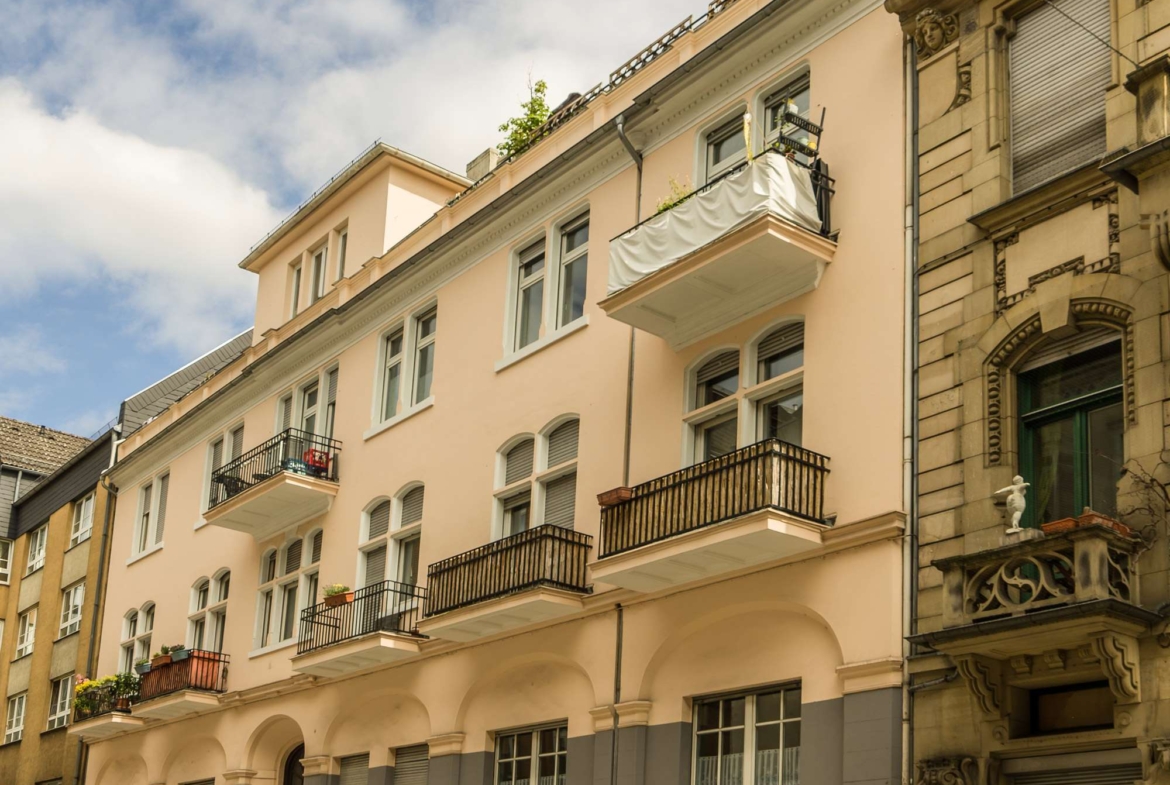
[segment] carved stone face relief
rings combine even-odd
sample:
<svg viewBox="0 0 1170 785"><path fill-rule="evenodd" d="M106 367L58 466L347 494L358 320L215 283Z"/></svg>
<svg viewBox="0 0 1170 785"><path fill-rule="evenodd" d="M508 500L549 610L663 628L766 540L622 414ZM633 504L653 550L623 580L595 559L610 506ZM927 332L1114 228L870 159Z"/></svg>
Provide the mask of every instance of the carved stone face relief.
<svg viewBox="0 0 1170 785"><path fill-rule="evenodd" d="M914 35L918 57L927 58L934 55L957 37L958 31L958 21L954 15L944 15L933 9L927 8L919 12L915 20L915 30Z"/></svg>

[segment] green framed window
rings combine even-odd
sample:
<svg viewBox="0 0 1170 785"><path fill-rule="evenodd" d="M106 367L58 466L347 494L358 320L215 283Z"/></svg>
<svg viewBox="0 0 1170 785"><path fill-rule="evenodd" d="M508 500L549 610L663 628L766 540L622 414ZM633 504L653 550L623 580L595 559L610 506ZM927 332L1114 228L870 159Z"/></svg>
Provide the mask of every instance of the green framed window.
<svg viewBox="0 0 1170 785"><path fill-rule="evenodd" d="M1117 515L1117 483L1124 460L1123 443L1124 423L1121 342L1114 340L1082 352L1027 365L1018 373L1020 438L1020 471L1030 485L1024 525L1031 526L1078 515L1087 507L1106 515Z"/></svg>

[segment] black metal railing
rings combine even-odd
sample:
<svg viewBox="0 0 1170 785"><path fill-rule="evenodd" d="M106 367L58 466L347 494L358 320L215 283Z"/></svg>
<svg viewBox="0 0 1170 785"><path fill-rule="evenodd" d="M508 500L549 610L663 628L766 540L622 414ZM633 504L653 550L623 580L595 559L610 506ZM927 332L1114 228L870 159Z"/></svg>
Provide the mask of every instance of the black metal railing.
<svg viewBox="0 0 1170 785"><path fill-rule="evenodd" d="M336 482L338 478L338 454L342 448L339 441L294 428L289 428L260 445L212 472L208 509L212 508L281 472L290 472Z"/></svg>
<svg viewBox="0 0 1170 785"><path fill-rule="evenodd" d="M835 180L829 176L828 166L823 160L818 158L809 162L801 161L794 153L790 154L776 144L763 150L756 158L768 155L788 156L793 164L808 170L817 204L818 214L821 220L820 234L827 237L832 233L830 206L831 198L834 192ZM681 197L664 209L616 235L614 241L638 229L664 212L674 210L694 197L706 192L725 180L745 170L751 164L746 160L733 166ZM798 144L795 140L787 139L788 144Z"/></svg>
<svg viewBox="0 0 1170 785"><path fill-rule="evenodd" d="M84 696L79 695L75 698L74 711L74 723L117 712L129 713L132 703L138 700L138 690L127 690L116 683L112 683L98 687L93 687L85 691Z"/></svg>
<svg viewBox="0 0 1170 785"><path fill-rule="evenodd" d="M417 586L390 581L385 581L353 591L353 599L341 603L323 602L303 610L301 614L297 650L298 655L307 653L374 632L386 632L417 636L417 622L421 615L426 597L426 590Z"/></svg>
<svg viewBox="0 0 1170 785"><path fill-rule="evenodd" d="M175 660L168 664L155 667L142 676L137 704L165 695L186 690L220 693L225 692L230 658L227 654L195 649L190 651L185 659Z"/></svg>
<svg viewBox="0 0 1170 785"><path fill-rule="evenodd" d="M776 439L768 439L728 454L630 488L630 498L603 509L601 513L601 559L625 552L683 533L765 509L775 509L812 522L824 524L824 498L829 458L811 451Z"/></svg>
<svg viewBox="0 0 1170 785"><path fill-rule="evenodd" d="M543 586L584 593L590 591L586 584L586 564L588 551L592 546L592 537L554 525L546 524L497 541L430 565L428 569L428 593L425 616L428 617L539 586Z"/></svg>

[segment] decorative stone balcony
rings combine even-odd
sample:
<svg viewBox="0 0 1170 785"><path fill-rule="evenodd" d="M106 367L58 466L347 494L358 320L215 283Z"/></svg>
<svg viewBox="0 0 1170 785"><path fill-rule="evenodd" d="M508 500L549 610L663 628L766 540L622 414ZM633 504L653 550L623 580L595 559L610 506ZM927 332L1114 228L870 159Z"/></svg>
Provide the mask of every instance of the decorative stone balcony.
<svg viewBox="0 0 1170 785"><path fill-rule="evenodd" d="M208 523L248 533L258 540L265 539L278 531L318 516L328 510L338 490L338 454L341 448L340 442L296 429L290 428L214 471L205 519Z"/></svg>
<svg viewBox="0 0 1170 785"><path fill-rule="evenodd" d="M107 738L131 730L137 729L146 723L143 719L131 715L131 706L137 696L118 693L116 685L111 684L103 687L92 689L87 693L87 706L75 706L73 721L68 727L68 733L89 741Z"/></svg>
<svg viewBox="0 0 1170 785"><path fill-rule="evenodd" d="M592 580L643 592L650 592L791 556L819 547L825 529L824 500L829 458L773 438L642 484L602 494L600 557L591 567Z"/></svg>
<svg viewBox="0 0 1170 785"><path fill-rule="evenodd" d="M753 160L715 178L675 205L637 225L610 241L608 296L599 305L611 317L661 337L676 348L816 288L828 263L833 259L837 244L830 238L829 201L833 185L822 164L811 169L773 149Z"/></svg>
<svg viewBox="0 0 1170 785"><path fill-rule="evenodd" d="M218 695L226 690L229 657L225 654L201 650L190 650L185 658L152 669L143 675L138 698L133 707L133 717L164 720L208 711L219 706Z"/></svg>
<svg viewBox="0 0 1170 785"><path fill-rule="evenodd" d="M429 565L425 616L418 626L420 632L428 636L457 641L468 641L582 611L582 597L591 591L586 584L586 562L592 539L587 535L553 525L546 524Z"/></svg>
<svg viewBox="0 0 1170 785"><path fill-rule="evenodd" d="M422 637L416 627L426 599L426 591L420 587L389 581L384 581L326 601L302 611L299 629L297 655L292 661L294 670L316 676L331 677L379 666L418 654Z"/></svg>

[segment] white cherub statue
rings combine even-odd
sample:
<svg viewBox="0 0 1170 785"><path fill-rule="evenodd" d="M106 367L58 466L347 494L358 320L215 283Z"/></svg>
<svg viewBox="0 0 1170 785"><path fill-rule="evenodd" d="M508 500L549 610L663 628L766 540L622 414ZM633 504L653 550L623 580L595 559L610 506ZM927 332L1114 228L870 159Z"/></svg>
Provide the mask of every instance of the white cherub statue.
<svg viewBox="0 0 1170 785"><path fill-rule="evenodd" d="M1025 493L1030 484L1024 481L1022 477L1018 475L1013 478L1012 484L995 492L996 496L1007 494L1006 505L1007 509L1011 514L1011 524L1007 531L1008 535L1021 532L1020 522L1026 507Z"/></svg>

